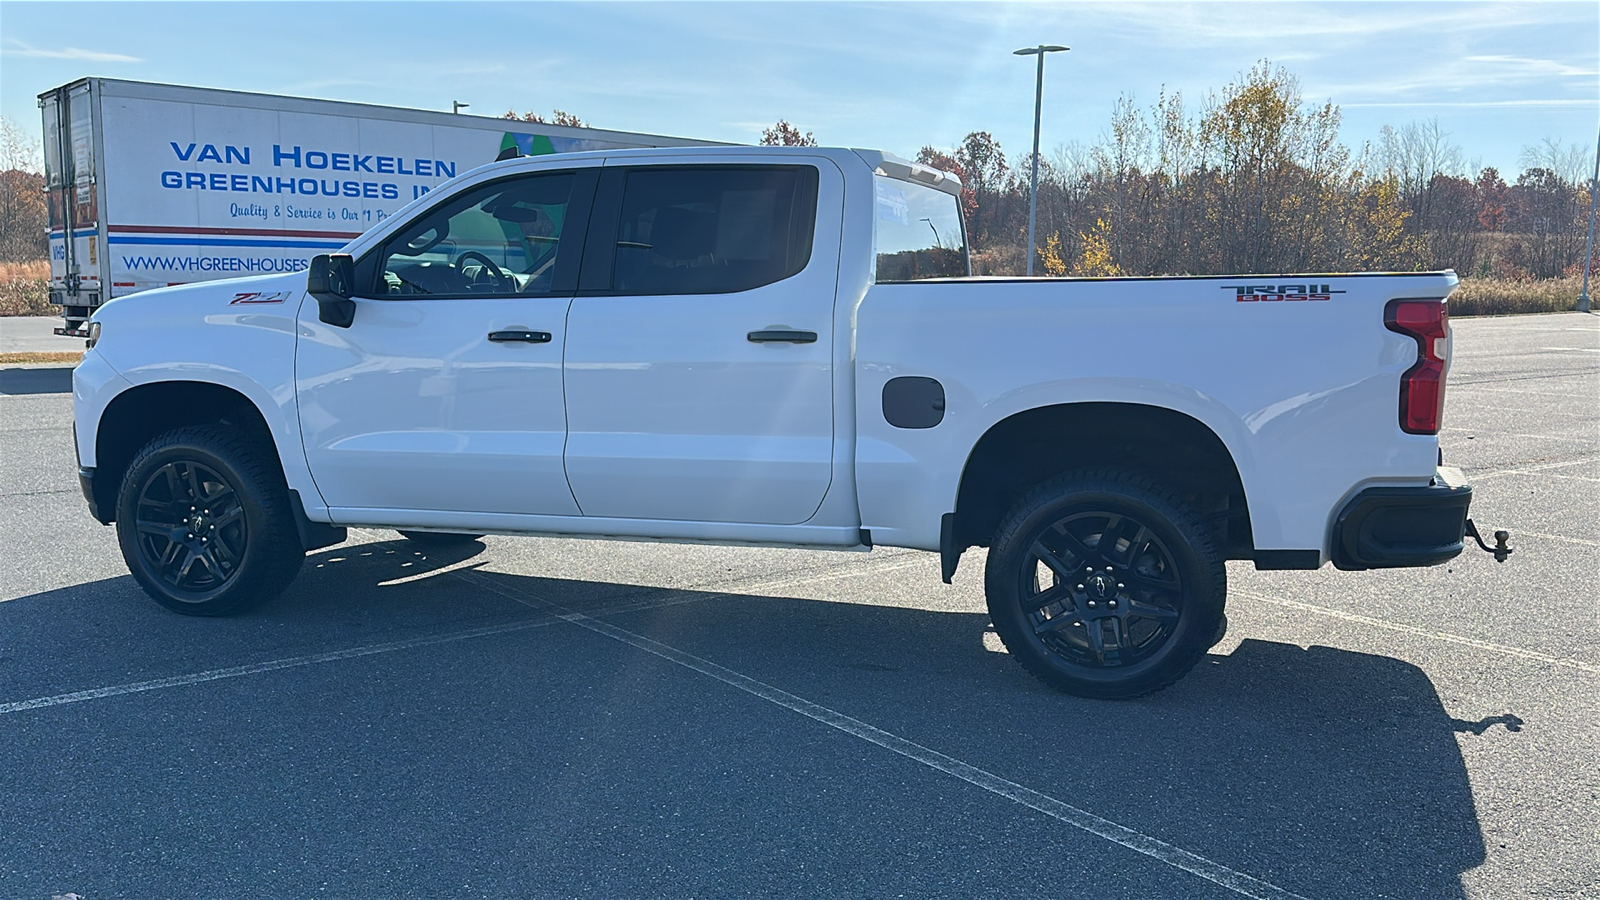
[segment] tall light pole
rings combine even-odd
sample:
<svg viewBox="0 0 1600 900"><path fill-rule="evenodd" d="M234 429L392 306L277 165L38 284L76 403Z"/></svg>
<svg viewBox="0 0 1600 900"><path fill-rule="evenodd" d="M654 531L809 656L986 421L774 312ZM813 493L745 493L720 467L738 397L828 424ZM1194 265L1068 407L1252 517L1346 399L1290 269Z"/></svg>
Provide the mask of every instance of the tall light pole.
<svg viewBox="0 0 1600 900"><path fill-rule="evenodd" d="M1028 230L1027 275L1031 277L1034 271L1036 212L1037 214L1037 191L1040 127L1042 108L1042 85L1045 55L1050 52L1067 51L1069 47L1057 45L1042 45L1017 50L1013 53L1020 56L1037 55L1036 97L1034 121L1029 224Z"/></svg>
<svg viewBox="0 0 1600 900"><path fill-rule="evenodd" d="M1590 270L1593 266L1593 245L1597 194L1600 194L1600 140L1597 141L1595 172L1590 184L1591 206L1589 218L1588 234L1584 259L1584 272L1581 292L1578 304L1578 311L1587 313L1591 311L1591 301L1588 290Z"/></svg>

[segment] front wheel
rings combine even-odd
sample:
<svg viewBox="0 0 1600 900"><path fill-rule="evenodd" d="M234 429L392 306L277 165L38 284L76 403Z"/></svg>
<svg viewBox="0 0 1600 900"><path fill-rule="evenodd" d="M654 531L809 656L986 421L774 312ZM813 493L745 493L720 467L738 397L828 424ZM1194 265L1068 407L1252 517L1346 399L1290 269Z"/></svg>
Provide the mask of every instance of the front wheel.
<svg viewBox="0 0 1600 900"><path fill-rule="evenodd" d="M230 430L215 426L180 428L153 439L130 462L120 488L117 505L117 533L121 549L132 576L151 597L170 610L188 615L215 616L239 612L282 593L298 572L305 556L276 457Z"/></svg>
<svg viewBox="0 0 1600 900"><path fill-rule="evenodd" d="M1225 565L1203 527L1179 497L1145 478L1114 470L1096 470L1065 474L1034 488L1017 503L1003 521L990 547L985 574L986 597L993 625L1010 653L1031 673L1053 687L1082 697L1128 699L1166 688L1193 668L1218 635L1223 619L1226 585Z"/></svg>

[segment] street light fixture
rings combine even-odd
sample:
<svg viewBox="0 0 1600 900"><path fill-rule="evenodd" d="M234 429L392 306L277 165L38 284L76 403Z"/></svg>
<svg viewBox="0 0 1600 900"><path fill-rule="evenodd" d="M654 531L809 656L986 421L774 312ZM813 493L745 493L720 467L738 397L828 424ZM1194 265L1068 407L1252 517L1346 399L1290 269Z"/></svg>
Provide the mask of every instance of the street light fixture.
<svg viewBox="0 0 1600 900"><path fill-rule="evenodd" d="M452 103L452 113L458 114L461 109L470 107L469 103L453 100Z"/></svg>
<svg viewBox="0 0 1600 900"><path fill-rule="evenodd" d="M1069 47L1058 45L1042 45L1017 50L1013 53L1020 56L1037 55L1037 66L1036 95L1033 138L1032 169L1030 192L1030 208L1028 234L1027 275L1031 277L1034 270L1036 214L1037 210L1037 191L1040 126L1042 107L1042 85L1045 55L1050 52L1067 51Z"/></svg>

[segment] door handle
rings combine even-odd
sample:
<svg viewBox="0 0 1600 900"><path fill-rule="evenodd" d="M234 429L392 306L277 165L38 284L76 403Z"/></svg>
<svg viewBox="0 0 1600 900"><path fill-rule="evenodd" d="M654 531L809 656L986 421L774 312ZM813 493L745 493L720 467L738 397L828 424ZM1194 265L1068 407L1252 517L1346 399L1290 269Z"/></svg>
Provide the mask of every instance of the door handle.
<svg viewBox="0 0 1600 900"><path fill-rule="evenodd" d="M813 343L818 340L818 333L811 331L785 330L763 330L749 332L747 336L749 341L759 343L766 342Z"/></svg>
<svg viewBox="0 0 1600 900"><path fill-rule="evenodd" d="M547 332L520 330L503 330L488 333L488 340L492 342L514 342L537 343L550 343L553 336Z"/></svg>

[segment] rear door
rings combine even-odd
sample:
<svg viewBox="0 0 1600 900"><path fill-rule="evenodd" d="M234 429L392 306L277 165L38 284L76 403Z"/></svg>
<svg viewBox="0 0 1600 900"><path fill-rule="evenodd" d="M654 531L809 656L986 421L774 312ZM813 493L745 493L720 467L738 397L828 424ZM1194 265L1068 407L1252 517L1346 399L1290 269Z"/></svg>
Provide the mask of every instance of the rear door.
<svg viewBox="0 0 1600 900"><path fill-rule="evenodd" d="M99 200L94 133L94 97L90 81L85 80L41 95L46 196L48 208L52 298L64 306L63 313L72 333L102 300L100 245Z"/></svg>
<svg viewBox="0 0 1600 900"><path fill-rule="evenodd" d="M832 368L833 321L843 189L842 173L826 159L790 157L775 165L748 165L749 157L707 158L668 166L606 166L586 247L580 290L569 314L564 383L569 417L565 472L585 516L795 525L813 517L830 485L833 441Z"/></svg>

